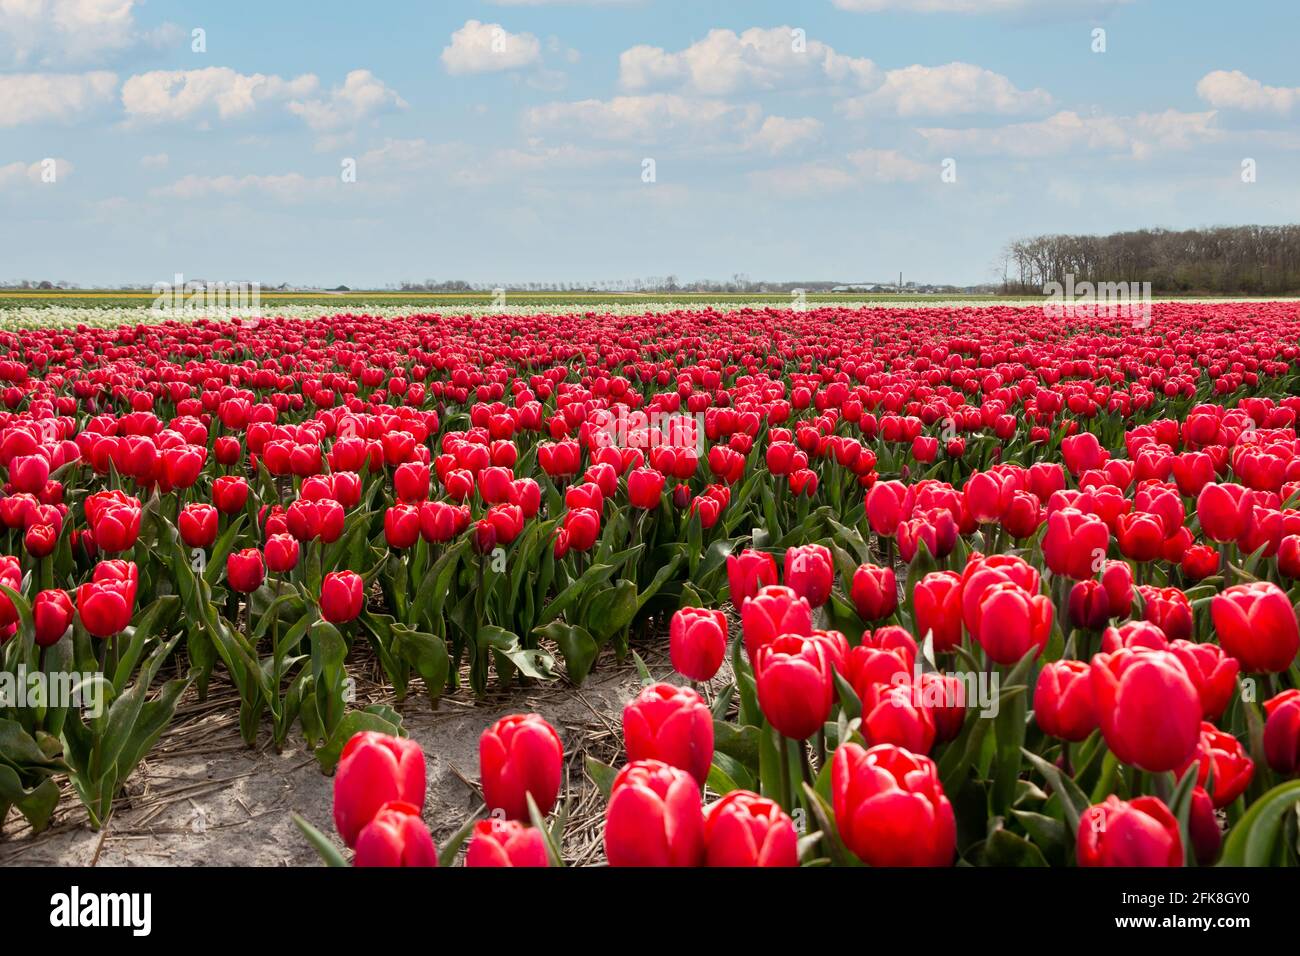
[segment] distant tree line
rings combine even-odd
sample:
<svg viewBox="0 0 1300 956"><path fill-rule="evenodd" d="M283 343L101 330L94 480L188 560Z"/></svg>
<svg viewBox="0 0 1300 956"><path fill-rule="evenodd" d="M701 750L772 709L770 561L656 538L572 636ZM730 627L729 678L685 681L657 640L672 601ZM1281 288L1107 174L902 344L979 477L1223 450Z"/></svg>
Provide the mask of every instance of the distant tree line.
<svg viewBox="0 0 1300 956"><path fill-rule="evenodd" d="M1254 225L1183 230L1148 229L1102 235L1043 235L1014 242L1005 250L1004 291L1010 293L1041 292L1049 282L1065 284L1067 275L1073 275L1075 282L1150 282L1154 294L1278 294L1300 292L1300 224L1273 226Z"/></svg>

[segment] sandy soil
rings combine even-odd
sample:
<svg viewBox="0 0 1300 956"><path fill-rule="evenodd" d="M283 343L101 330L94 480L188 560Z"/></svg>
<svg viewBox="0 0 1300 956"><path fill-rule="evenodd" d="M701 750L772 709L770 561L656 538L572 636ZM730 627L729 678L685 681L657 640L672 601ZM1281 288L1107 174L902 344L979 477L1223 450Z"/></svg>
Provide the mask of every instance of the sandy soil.
<svg viewBox="0 0 1300 956"><path fill-rule="evenodd" d="M0 836L0 865L315 865L319 859L290 819L295 811L332 838L332 779L323 775L299 739L277 755L264 731L255 750L246 748L238 736L236 692L215 678L207 700L200 703L191 690L178 709L174 723L130 778L105 828L95 832L75 796L68 788L47 831L34 836L22 818L12 811ZM641 684L634 666L607 656L580 689L561 683L495 693L477 701L465 689L443 700L435 712L414 681L410 697L398 707L409 735L424 747L428 766L428 791L424 817L440 847L483 805L477 788L479 735L490 723L510 712L538 712L554 725L564 741L568 763L567 790L560 798L570 803L562 853L569 864L596 864L603 859L600 837L604 798L582 768L587 755L614 765L621 760L621 709ZM371 663L349 669L357 678L358 704L392 702ZM656 679L678 680L667 660L665 641L657 649L638 649ZM716 680L719 687L730 679L725 667Z"/></svg>

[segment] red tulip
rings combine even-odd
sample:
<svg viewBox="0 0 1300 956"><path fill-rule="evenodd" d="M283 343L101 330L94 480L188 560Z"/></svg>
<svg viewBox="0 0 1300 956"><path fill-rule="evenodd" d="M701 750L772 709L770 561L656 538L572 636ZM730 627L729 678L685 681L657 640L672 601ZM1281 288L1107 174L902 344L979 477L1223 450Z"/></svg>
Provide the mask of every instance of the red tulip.
<svg viewBox="0 0 1300 956"><path fill-rule="evenodd" d="M843 743L834 752L831 770L832 805L840 837L850 850L871 866L949 866L953 861L956 835L953 809L940 784L936 765L928 758L889 744L865 749L853 743Z"/></svg>
<svg viewBox="0 0 1300 956"><path fill-rule="evenodd" d="M807 601L788 587L776 585L762 587L755 597L746 599L742 606L742 623L744 647L752 663L755 659L760 648L782 634L812 634L812 611Z"/></svg>
<svg viewBox="0 0 1300 956"><path fill-rule="evenodd" d="M697 867L704 859L704 821L699 788L694 778L687 772L655 760L629 762L615 777L607 810L604 838L606 857L610 866Z"/></svg>
<svg viewBox="0 0 1300 956"><path fill-rule="evenodd" d="M1180 560L1180 567L1183 574L1189 581L1196 582L1215 574L1219 570L1220 556L1217 551L1207 545L1194 545L1187 548Z"/></svg>
<svg viewBox="0 0 1300 956"><path fill-rule="evenodd" d="M214 480L212 494L212 503L222 514L234 514L244 509L246 504L249 491L247 480L240 476L219 476Z"/></svg>
<svg viewBox="0 0 1300 956"><path fill-rule="evenodd" d="M107 503L97 510L90 520L96 543L101 550L110 553L120 553L132 549L139 535L142 512L139 502L130 503Z"/></svg>
<svg viewBox="0 0 1300 956"><path fill-rule="evenodd" d="M205 549L212 546L217 536L219 515L217 509L210 505L199 503L191 503L183 508L178 517L178 528L182 539L188 547Z"/></svg>
<svg viewBox="0 0 1300 956"><path fill-rule="evenodd" d="M24 547L28 554L37 559L43 558L53 553L57 545L59 533L52 525L44 524L36 524L28 527L24 535Z"/></svg>
<svg viewBox="0 0 1300 956"><path fill-rule="evenodd" d="M1109 599L1101 581L1090 579L1076 582L1070 590L1068 601L1069 618L1073 627L1094 631L1104 628L1111 615Z"/></svg>
<svg viewBox="0 0 1300 956"><path fill-rule="evenodd" d="M792 820L776 802L746 790L734 790L706 810L704 826L707 865L714 867L793 867L798 865L798 837Z"/></svg>
<svg viewBox="0 0 1300 956"><path fill-rule="evenodd" d="M508 504L496 504L488 509L485 519L494 529L497 543L503 545L511 544L523 531L524 521L522 510L519 506ZM588 515L581 519L581 530L584 542L589 535L593 543L599 533L598 520L593 530L592 516ZM572 528L566 528L573 534Z"/></svg>
<svg viewBox="0 0 1300 956"><path fill-rule="evenodd" d="M1157 515L1144 513L1121 514L1116 517L1116 539L1121 552L1124 556L1139 562L1150 561L1160 556L1166 535L1164 524Z"/></svg>
<svg viewBox="0 0 1300 956"><path fill-rule="evenodd" d="M50 462L40 454L13 458L9 463L9 477L14 490L19 493L37 494L44 488L50 473Z"/></svg>
<svg viewBox="0 0 1300 956"><path fill-rule="evenodd" d="M1096 436L1086 431L1063 439L1061 443L1061 453L1065 466L1075 477L1085 471L1101 468L1109 457L1109 452L1102 448Z"/></svg>
<svg viewBox="0 0 1300 956"><path fill-rule="evenodd" d="M867 496L866 505L869 522L872 529L878 536L891 537L895 534L899 524L910 516L913 504L913 493L912 488L898 481L885 481L874 484Z"/></svg>
<svg viewBox="0 0 1300 956"><path fill-rule="evenodd" d="M1143 648L1125 649L1110 654L1100 653L1091 661L1091 683L1102 732L1108 746L1122 762L1156 773L1172 770L1186 763L1194 752L1199 740L1202 706L1195 686L1177 657L1170 652Z"/></svg>
<svg viewBox="0 0 1300 956"><path fill-rule="evenodd" d="M664 475L654 469L646 468L639 468L630 472L627 477L629 505L644 510L653 510L659 506L666 481Z"/></svg>
<svg viewBox="0 0 1300 956"><path fill-rule="evenodd" d="M1035 686L1033 702L1034 717L1038 725L1045 733L1063 740L1077 742L1085 739L1099 726L1088 663L1075 660L1062 660L1043 665Z"/></svg>
<svg viewBox="0 0 1300 956"><path fill-rule="evenodd" d="M1107 595L1109 607L1109 616L1113 618L1124 618L1130 615L1133 602L1133 587L1134 583L1132 570L1125 561L1110 560L1105 562L1102 572L1101 583Z"/></svg>
<svg viewBox="0 0 1300 956"><path fill-rule="evenodd" d="M527 795L531 794L540 814L548 814L557 801L562 775L563 748L558 734L539 714L505 716L482 734L479 745L481 785L488 810L502 810L508 819L529 820Z"/></svg>
<svg viewBox="0 0 1300 956"><path fill-rule="evenodd" d="M354 572L345 570L327 573L322 580L320 598L320 606L322 617L330 623L346 623L356 619L363 609L365 597L365 586L362 577Z"/></svg>
<svg viewBox="0 0 1300 956"><path fill-rule="evenodd" d="M544 836L539 830L514 820L492 818L475 823L465 861L466 867L548 867L550 862Z"/></svg>
<svg viewBox="0 0 1300 956"><path fill-rule="evenodd" d="M579 552L585 552L593 548L600 534L600 517L598 512L590 508L576 508L565 512L563 526L568 535L569 548Z"/></svg>
<svg viewBox="0 0 1300 956"><path fill-rule="evenodd" d="M255 548L247 548L230 554L227 558L226 569L227 581L232 589L240 593L252 593L263 583L265 576L265 567L262 554Z"/></svg>
<svg viewBox="0 0 1300 956"><path fill-rule="evenodd" d="M417 503L425 501L429 495L431 483L430 468L426 463L416 461L403 463L396 468L393 475L394 490L399 500L408 503Z"/></svg>
<svg viewBox="0 0 1300 956"><path fill-rule="evenodd" d="M1300 534L1291 534L1283 537L1279 545L1277 556L1278 572L1288 578L1295 579L1300 578ZM1217 559L1215 568L1217 571Z"/></svg>
<svg viewBox="0 0 1300 956"><path fill-rule="evenodd" d="M1000 664L1008 665L1016 663L1032 650L1036 658L1045 647L1051 635L1054 610L1050 599L1041 594L1031 594L1018 585L1010 582L1002 582L986 590L980 602L976 615L979 642L991 659Z"/></svg>
<svg viewBox="0 0 1300 956"><path fill-rule="evenodd" d="M437 851L427 827L420 818L420 808L407 802L394 801L384 804L360 832L356 840L354 865L358 867L436 867L438 859Z"/></svg>
<svg viewBox="0 0 1300 956"><path fill-rule="evenodd" d="M65 591L58 589L48 589L38 593L32 605L32 613L36 645L43 648L53 646L64 636L72 622L74 612L73 603Z"/></svg>
<svg viewBox="0 0 1300 956"><path fill-rule="evenodd" d="M629 760L657 760L690 772L703 789L713 759L714 741L712 714L700 695L690 688L664 683L657 683L645 687L623 710L624 745Z"/></svg>
<svg viewBox="0 0 1300 956"><path fill-rule="evenodd" d="M1225 654L1222 648L1213 644L1198 644L1185 640L1175 640L1168 645L1168 649L1180 660L1196 688L1202 705L1202 715L1205 720L1216 721L1222 716L1236 690L1239 665L1237 660Z"/></svg>
<svg viewBox="0 0 1300 956"><path fill-rule="evenodd" d="M891 616L896 610L898 601L896 579L893 569L863 563L856 571L853 577L850 596L861 618L867 622L875 622Z"/></svg>
<svg viewBox="0 0 1300 956"><path fill-rule="evenodd" d="M1239 485L1210 482L1202 487L1197 498L1196 511L1203 532L1210 540L1222 543L1237 540L1245 531L1249 522L1253 503L1249 490Z"/></svg>
<svg viewBox="0 0 1300 956"><path fill-rule="evenodd" d="M1064 508L1050 514L1047 521L1047 530L1041 543L1045 561L1054 574L1066 575L1077 580L1086 580L1096 574L1105 558L1109 541L1109 530L1101 519L1072 508Z"/></svg>
<svg viewBox="0 0 1300 956"><path fill-rule="evenodd" d="M412 547L420 537L420 512L416 506L409 504L398 504L386 509L384 516L384 527L385 539L390 548L402 550Z"/></svg>
<svg viewBox="0 0 1300 956"><path fill-rule="evenodd" d="M135 587L133 583L117 580L102 580L82 584L77 590L77 612L86 630L95 637L106 638L118 633L129 625L134 609Z"/></svg>
<svg viewBox="0 0 1300 956"><path fill-rule="evenodd" d="M1274 771L1283 776L1293 776L1300 767L1300 689L1292 688L1284 691L1264 703L1267 717L1264 730L1263 743L1267 762Z"/></svg>
<svg viewBox="0 0 1300 956"><path fill-rule="evenodd" d="M869 745L892 744L917 754L926 754L935 743L936 729L933 714L923 704L925 686L911 684L910 680L889 685L878 684L864 700L861 729L862 735ZM934 690L947 690L935 686Z"/></svg>
<svg viewBox="0 0 1300 956"><path fill-rule="evenodd" d="M731 601L737 607L742 606L746 600L756 595L761 587L778 584L778 574L775 560L771 554L751 549L744 549L737 555L729 555L727 559L727 570Z"/></svg>
<svg viewBox="0 0 1300 956"><path fill-rule="evenodd" d="M811 608L819 608L829 597L834 579L833 561L829 549L822 545L812 544L788 549L785 555L783 580L785 585L807 600Z"/></svg>
<svg viewBox="0 0 1300 956"><path fill-rule="evenodd" d="M1138 589L1144 601L1144 616L1146 620L1158 626L1170 640L1188 639L1192 636L1193 622L1192 608L1185 594L1176 587L1160 588L1152 586L1142 586Z"/></svg>
<svg viewBox="0 0 1300 956"><path fill-rule="evenodd" d="M1127 802L1112 794L1102 803L1088 808L1080 817L1077 842L1077 858L1080 866L1159 867L1178 867L1183 865L1183 846L1177 821L1164 803L1156 797L1143 796Z"/></svg>
<svg viewBox="0 0 1300 956"><path fill-rule="evenodd" d="M297 566L300 554L300 546L297 539L287 534L277 534L269 537L265 547L265 557L268 570L277 573L287 573Z"/></svg>
<svg viewBox="0 0 1300 956"><path fill-rule="evenodd" d="M1211 616L1218 639L1225 651L1237 658L1243 669L1249 672L1283 672L1291 666L1300 647L1300 630L1293 607L1285 592L1270 582L1258 581L1231 587L1214 597L1211 603Z"/></svg>
<svg viewBox="0 0 1300 956"><path fill-rule="evenodd" d="M805 740L819 729L829 717L834 698L834 685L832 668L822 644L808 637L794 634L784 634L761 646L754 660L754 669L759 705L765 717L780 734L790 739Z"/></svg>
<svg viewBox="0 0 1300 956"><path fill-rule="evenodd" d="M1212 801L1207 792L1202 787L1197 787L1193 790L1188 824L1189 832L1197 862L1202 866L1210 866L1217 857L1222 843L1222 834Z"/></svg>
<svg viewBox="0 0 1300 956"><path fill-rule="evenodd" d="M342 750L334 776L333 795L333 811L336 828L347 846L354 847L361 831L376 815L385 804L398 801L414 806L417 815L424 802L426 786L426 766L424 753L418 744L408 738L398 738L370 731L355 734Z"/></svg>
<svg viewBox="0 0 1300 956"><path fill-rule="evenodd" d="M711 681L719 669L725 654L728 628L726 616L721 611L699 608L686 607L675 612L670 623L670 656L674 669L692 681Z"/></svg>
<svg viewBox="0 0 1300 956"><path fill-rule="evenodd" d="M1181 777L1194 761L1198 763L1197 786L1204 788L1209 781L1209 793L1216 808L1222 809L1230 804L1243 793L1253 777L1254 763L1246 754L1240 742L1233 736L1218 730L1212 723L1202 722L1198 747L1193 757L1177 771L1177 776Z"/></svg>
<svg viewBox="0 0 1300 956"><path fill-rule="evenodd" d="M938 652L948 651L960 644L962 631L961 600L962 593L961 578L954 572L942 571L929 573L915 585L913 596L913 610L918 637L923 641L928 634L932 634L934 650Z"/></svg>

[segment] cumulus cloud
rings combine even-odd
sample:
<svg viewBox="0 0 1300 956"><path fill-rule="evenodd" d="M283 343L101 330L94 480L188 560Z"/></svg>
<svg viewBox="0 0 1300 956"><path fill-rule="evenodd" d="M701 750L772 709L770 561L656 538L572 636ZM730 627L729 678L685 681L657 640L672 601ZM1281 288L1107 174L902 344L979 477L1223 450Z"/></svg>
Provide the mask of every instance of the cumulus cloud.
<svg viewBox="0 0 1300 956"><path fill-rule="evenodd" d="M1043 90L1020 90L1008 77L966 62L933 67L918 65L883 72L871 59L846 55L790 26L751 29L738 33L724 29L711 30L705 38L677 52L643 44L624 51L620 57L620 86L635 92L664 87L704 96L723 96L773 90L821 89L842 97L837 108L848 117L856 120L870 113L891 113L902 116L984 113L1017 114L1047 109L1052 97Z"/></svg>
<svg viewBox="0 0 1300 956"><path fill-rule="evenodd" d="M541 65L541 44L537 37L527 33L513 34L499 24L471 19L451 35L451 43L442 50L441 59L446 71L453 75L473 74L513 70Z"/></svg>
<svg viewBox="0 0 1300 956"><path fill-rule="evenodd" d="M140 162L141 166L148 168L164 168L168 166L170 161L169 153L164 152L146 155L141 157Z"/></svg>
<svg viewBox="0 0 1300 956"><path fill-rule="evenodd" d="M843 101L837 106L846 116L857 119L872 113L886 112L905 117L985 113L992 114L1020 114L1048 109L1052 103L1051 95L1042 89L1020 90L1005 76L969 63L955 62L943 66L929 67L918 65L888 71L879 87L867 93Z"/></svg>
<svg viewBox="0 0 1300 956"><path fill-rule="evenodd" d="M135 124L241 119L269 107L281 108L304 121L309 128L320 134L338 134L375 115L407 107L405 100L367 69L349 71L342 84L323 91L319 79L311 73L289 78L273 75L239 73L225 66L186 71L156 71L130 77L122 86L122 102L128 121ZM328 142L341 142L347 135L333 135Z"/></svg>
<svg viewBox="0 0 1300 956"><path fill-rule="evenodd" d="M288 105L289 111L303 119L312 129L320 131L333 130L352 125L379 113L406 108L408 104L393 90L367 70L359 69L348 73L342 85L334 87L326 96L292 101Z"/></svg>
<svg viewBox="0 0 1300 956"><path fill-rule="evenodd" d="M534 129L565 129L582 131L594 137L608 140L657 141L680 134L715 137L756 127L760 112L757 106L737 106L718 99L693 99L674 94L658 93L641 96L621 96L606 100L591 99L573 102L556 102L529 109L525 115L525 124Z"/></svg>
<svg viewBox="0 0 1300 956"><path fill-rule="evenodd" d="M135 0L0 0L0 57L22 66L33 63L44 65L82 63L122 53L140 45L158 45L177 36L180 30L170 26L147 32L141 31L134 21Z"/></svg>
<svg viewBox="0 0 1300 956"><path fill-rule="evenodd" d="M1220 138L1221 134L1215 123L1216 112L1187 113L1169 110L1162 113L1137 115L1130 117L1108 115L1082 116L1072 111L1061 111L1043 120L996 127L967 129L925 128L916 130L931 146L945 151L1033 158L1083 151L1132 154L1135 158L1144 158L1159 149L1181 149Z"/></svg>
<svg viewBox="0 0 1300 956"><path fill-rule="evenodd" d="M876 84L880 72L871 60L843 55L821 41L803 36L803 31L787 26L769 28L750 28L739 34L727 29L714 29L703 39L678 52L642 44L625 51L620 55L620 84L627 90L640 90L676 84L705 95L718 96L747 91L808 87L831 84L865 87Z"/></svg>
<svg viewBox="0 0 1300 956"><path fill-rule="evenodd" d="M1283 115L1289 113L1300 101L1300 87L1279 87L1266 85L1237 70L1230 71L1218 70L1208 74L1197 83L1197 92L1201 99L1217 109L1231 109L1254 112L1269 112Z"/></svg>
<svg viewBox="0 0 1300 956"><path fill-rule="evenodd" d="M0 128L38 122L67 122L111 104L116 94L118 82L115 73L99 71L81 74L40 73L0 75Z"/></svg>
<svg viewBox="0 0 1300 956"><path fill-rule="evenodd" d="M319 82L315 75L307 74L288 79L275 75L241 74L227 67L209 67L195 70L153 71L130 77L122 86L122 103L129 119L145 122L181 121L214 115L222 119L238 118L253 112L262 104L306 98L318 90Z"/></svg>

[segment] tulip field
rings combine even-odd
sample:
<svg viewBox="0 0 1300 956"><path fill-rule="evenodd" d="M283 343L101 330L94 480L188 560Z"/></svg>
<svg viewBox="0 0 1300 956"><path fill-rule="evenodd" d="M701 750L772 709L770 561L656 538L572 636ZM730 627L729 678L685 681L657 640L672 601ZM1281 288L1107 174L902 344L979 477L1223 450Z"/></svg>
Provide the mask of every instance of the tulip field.
<svg viewBox="0 0 1300 956"><path fill-rule="evenodd" d="M1300 303L1157 302L1148 323L1085 309L1054 315L1030 305L863 308L813 302L807 309L689 305L663 312L282 315L181 320L122 310L120 320L9 324L0 330L0 852L39 842L50 828L104 831L183 709L219 704L249 752L295 753L332 792L332 815L284 794L285 837L335 866L557 866L573 863L574 828L591 826L595 860L613 866L1300 866ZM426 801L437 745L413 739L410 722L451 709L475 726L477 766L458 767L474 805L452 820ZM600 757L570 760L583 741L522 703L540 693L570 700L610 673L624 680ZM599 793L593 824L576 819L582 785ZM383 693L357 699L363 672Z"/></svg>

